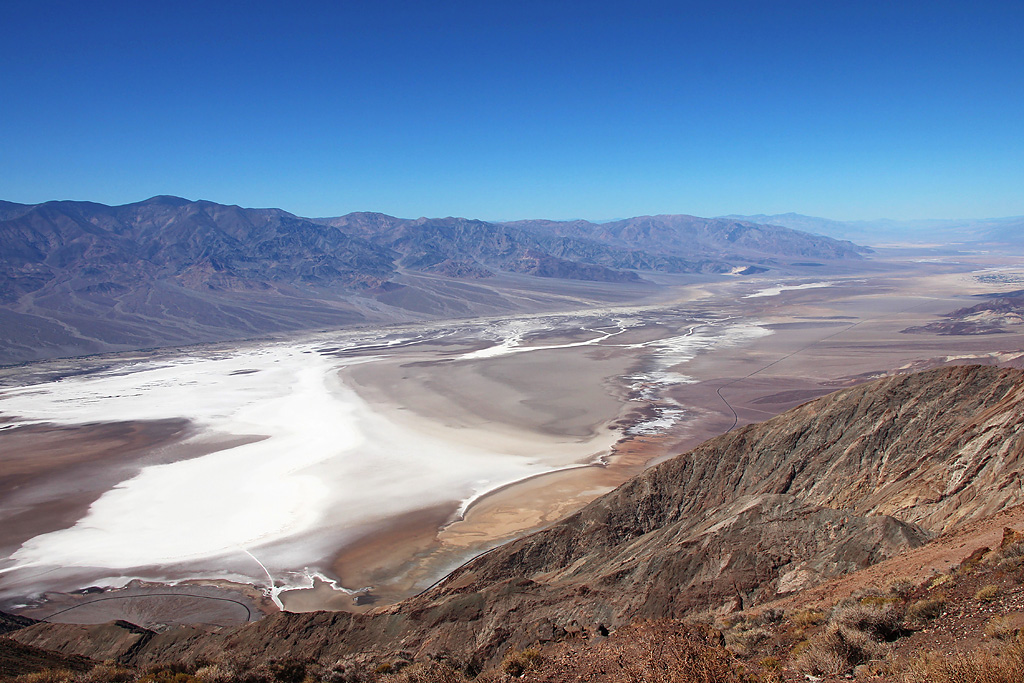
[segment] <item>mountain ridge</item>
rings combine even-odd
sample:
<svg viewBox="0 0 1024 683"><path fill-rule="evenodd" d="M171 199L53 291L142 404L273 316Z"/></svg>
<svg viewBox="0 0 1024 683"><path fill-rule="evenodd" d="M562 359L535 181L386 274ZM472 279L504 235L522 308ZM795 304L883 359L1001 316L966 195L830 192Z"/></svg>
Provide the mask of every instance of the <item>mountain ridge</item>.
<svg viewBox="0 0 1024 683"><path fill-rule="evenodd" d="M276 333L355 325L524 312L524 306L553 306L565 299L543 291L549 282L602 284L605 297L620 299L613 288L632 285L650 294L659 287L644 277L650 274L690 274L697 277L745 271L748 266L773 267L811 255L818 259L859 260L863 256L853 245L825 238L710 219L667 217L644 219L646 233L625 220L608 227L576 225L576 234L547 234L541 229L462 218L404 219L365 211L331 219L306 219L276 208L253 209L163 195L118 207L83 201L54 201L33 205L0 203L0 364L51 357L245 338ZM675 234L695 221L700 224L701 241Z"/></svg>

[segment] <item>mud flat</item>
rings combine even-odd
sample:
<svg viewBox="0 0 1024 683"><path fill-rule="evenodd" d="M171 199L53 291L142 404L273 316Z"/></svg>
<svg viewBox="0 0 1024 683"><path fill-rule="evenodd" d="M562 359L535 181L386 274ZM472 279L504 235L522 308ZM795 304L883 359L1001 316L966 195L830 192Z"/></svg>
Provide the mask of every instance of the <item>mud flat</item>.
<svg viewBox="0 0 1024 683"><path fill-rule="evenodd" d="M104 366L100 372L48 382L19 386L0 393L0 456L17 466L1 482L0 517L20 520L4 538L7 560L0 564L0 608L61 602L56 593L145 579L137 590L188 592L196 579L259 588L287 609L370 609L418 592L469 558L575 511L649 465L743 423L762 420L823 393L892 372L955 362L1017 363L1024 354L1022 331L973 338L901 333L906 327L930 322L995 287L978 273L992 266L981 257L974 261L873 263L867 273L821 273L799 278L728 279L678 291L676 300L650 305L329 334L261 347L239 346ZM79 465L94 470L94 481L79 498L57 503ZM999 263L1000 287L1012 289L1012 263ZM169 514L183 499L196 508ZM28 456L37 448L48 454L37 461Z"/></svg>
<svg viewBox="0 0 1024 683"><path fill-rule="evenodd" d="M730 321L752 322L771 334L748 334L736 343L700 342L700 322L683 325L682 316L671 317L672 307L644 313L644 323L601 345L601 353L631 353L644 343L660 344L663 352L673 347L667 340L680 338L676 355L666 352L659 367L657 356L634 355L633 377L647 369L647 383L657 385L658 372L670 375L663 387L655 411L675 412L666 429L648 435L625 432L602 464L542 475L510 485L478 499L459 520L442 526L428 552L418 545L414 570L405 564L390 584L396 596L407 594L448 564L436 558L476 554L499 543L544 526L572 512L654 462L683 451L736 426L768 418L825 393L883 375L955 363L1024 364L1024 330L1010 330L997 338L902 334L908 326L934 320L979 295L994 292L991 280L976 277L981 264L925 264L906 265L866 278L845 277L812 286L724 287L712 289L701 303L704 314L716 316L719 342ZM387 584L386 553L373 554L377 561L372 573L360 573L360 541L336 558L337 573ZM365 546L394 549L403 545L400 536L384 528ZM626 375L617 387L627 401L637 393ZM640 410L623 420L634 426L651 418ZM1011 278L1001 283L1004 289L1016 286ZM752 298L743 292L764 293Z"/></svg>
<svg viewBox="0 0 1024 683"><path fill-rule="evenodd" d="M34 450L54 441L52 458L32 461L32 480L10 485L27 486L28 498L5 497L2 512L23 522L10 536L7 559L0 571L0 588L11 601L96 585L116 587L135 579L161 583L219 579L263 586L275 600L304 586L334 585L331 557L354 540L373 536L382 526L400 529L405 538L421 538L411 521L429 512L428 539L484 493L547 472L578 467L605 457L618 437L609 426L618 416L620 401L608 395L607 379L622 373L629 362L544 360L548 350L489 358L457 358L503 341L435 329L424 336L392 331L371 343L318 339L141 363L98 373L7 389L0 401L6 420L0 439L17 447L4 452L18 468ZM98 453L91 464L105 475L75 507L59 500L57 483L72 458L86 458L79 446L90 442ZM120 416L137 431L163 425L169 434L138 436L122 449L111 448L109 416ZM399 393L389 390L396 372L411 374ZM583 343L620 330L614 326L606 332L585 332ZM576 341L552 341L575 348Z"/></svg>

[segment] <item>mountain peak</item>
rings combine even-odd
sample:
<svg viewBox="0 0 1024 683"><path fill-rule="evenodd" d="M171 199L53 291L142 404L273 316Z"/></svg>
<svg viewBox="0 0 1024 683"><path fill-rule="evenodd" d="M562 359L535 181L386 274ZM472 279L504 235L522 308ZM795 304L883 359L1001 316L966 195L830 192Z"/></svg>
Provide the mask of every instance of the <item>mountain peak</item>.
<svg viewBox="0 0 1024 683"><path fill-rule="evenodd" d="M157 195L143 201L125 205L128 206L148 206L153 205L176 206L184 206L193 202L184 198L172 195Z"/></svg>

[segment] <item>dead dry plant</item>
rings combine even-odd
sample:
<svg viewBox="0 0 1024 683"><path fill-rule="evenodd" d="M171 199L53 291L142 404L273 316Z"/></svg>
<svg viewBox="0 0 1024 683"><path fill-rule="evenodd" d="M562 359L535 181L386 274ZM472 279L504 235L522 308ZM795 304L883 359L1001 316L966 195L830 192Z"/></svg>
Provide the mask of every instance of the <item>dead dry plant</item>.
<svg viewBox="0 0 1024 683"><path fill-rule="evenodd" d="M902 631L903 617L903 609L896 603L872 604L859 603L838 608L834 610L830 618L830 624L834 624L865 633L876 640L891 640L899 636Z"/></svg>
<svg viewBox="0 0 1024 683"><path fill-rule="evenodd" d="M940 616L945 608L945 600L940 595L932 598L927 598L916 601L907 607L905 615L908 622L912 624L924 624Z"/></svg>
<svg viewBox="0 0 1024 683"><path fill-rule="evenodd" d="M989 619L985 624L983 628L983 634L988 637L1000 640L1010 640L1017 636L1020 630L1016 625L1016 621L1012 615L998 615Z"/></svg>
<svg viewBox="0 0 1024 683"><path fill-rule="evenodd" d="M1024 680L1024 645L1018 642L1011 645L996 653L978 651L948 655L932 652L923 653L903 664L899 669L904 683L1019 683Z"/></svg>
<svg viewBox="0 0 1024 683"><path fill-rule="evenodd" d="M389 673L379 676L376 680L382 683L466 683L467 679L463 673L446 660L430 660L411 664L402 668L395 673Z"/></svg>
<svg viewBox="0 0 1024 683"><path fill-rule="evenodd" d="M805 673L818 676L831 675L841 675L849 672L858 665L883 658L887 651L886 646L874 639L869 633L840 624L833 623L828 626L824 632L810 639L802 650L795 663L797 669Z"/></svg>
<svg viewBox="0 0 1024 683"><path fill-rule="evenodd" d="M1000 586L993 584L989 584L980 588L975 594L975 599L984 602L990 602L995 600L1000 595L1001 591Z"/></svg>

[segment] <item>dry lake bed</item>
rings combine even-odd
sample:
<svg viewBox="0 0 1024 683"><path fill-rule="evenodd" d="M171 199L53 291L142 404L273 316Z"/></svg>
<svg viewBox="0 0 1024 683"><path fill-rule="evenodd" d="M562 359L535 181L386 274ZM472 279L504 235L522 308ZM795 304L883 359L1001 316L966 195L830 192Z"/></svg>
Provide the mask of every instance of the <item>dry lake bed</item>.
<svg viewBox="0 0 1024 683"><path fill-rule="evenodd" d="M980 253L912 259L881 255L861 272L717 280L667 287L661 300L642 305L331 332L290 338L38 363L2 369L0 404L0 610L86 624L119 618L154 627L180 622L226 624L249 620L276 609L371 609L421 591L467 559L567 515L646 467L741 424L762 420L822 394L885 374L951 363L1021 364L1024 330L1011 325L1001 334L959 335L903 332L978 301L977 295L1024 288L1024 266L1019 258Z"/></svg>

